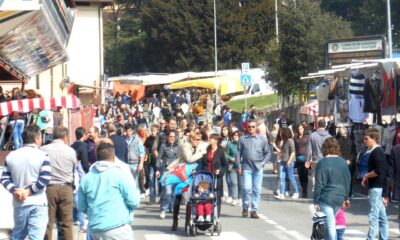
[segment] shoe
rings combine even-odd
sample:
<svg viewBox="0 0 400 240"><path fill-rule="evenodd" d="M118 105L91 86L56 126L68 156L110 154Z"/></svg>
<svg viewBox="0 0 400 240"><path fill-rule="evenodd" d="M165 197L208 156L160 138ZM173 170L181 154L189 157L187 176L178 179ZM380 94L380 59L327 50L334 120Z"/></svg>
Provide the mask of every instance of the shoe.
<svg viewBox="0 0 400 240"><path fill-rule="evenodd" d="M165 219L166 218L166 214L165 211L161 211L160 216L161 219Z"/></svg>
<svg viewBox="0 0 400 240"><path fill-rule="evenodd" d="M259 219L260 218L257 213L258 212L253 211L252 210L251 215L250 217L254 219Z"/></svg>
<svg viewBox="0 0 400 240"><path fill-rule="evenodd" d="M140 195L140 199L145 199L146 196L145 193L143 193Z"/></svg>
<svg viewBox="0 0 400 240"><path fill-rule="evenodd" d="M148 190L147 188L145 191L145 196L149 196L150 192L149 188Z"/></svg>
<svg viewBox="0 0 400 240"><path fill-rule="evenodd" d="M248 209L243 209L242 212L242 217L248 217Z"/></svg>
<svg viewBox="0 0 400 240"><path fill-rule="evenodd" d="M228 197L226 201L226 203L230 204L230 202L231 204L233 200L232 197Z"/></svg>
<svg viewBox="0 0 400 240"><path fill-rule="evenodd" d="M299 193L295 193L292 195L292 199L298 199L299 197Z"/></svg>
<svg viewBox="0 0 400 240"><path fill-rule="evenodd" d="M286 191L285 194L286 197L289 197L290 195L288 191Z"/></svg>
<svg viewBox="0 0 400 240"><path fill-rule="evenodd" d="M207 215L205 219L206 222L211 222L211 215Z"/></svg>
<svg viewBox="0 0 400 240"><path fill-rule="evenodd" d="M238 200L233 200L231 204L233 206L239 205L238 204Z"/></svg>
<svg viewBox="0 0 400 240"><path fill-rule="evenodd" d="M277 198L275 199L284 200L285 198L285 196L281 194L278 195L273 197Z"/></svg>
<svg viewBox="0 0 400 240"><path fill-rule="evenodd" d="M204 222L204 217L202 216L198 216L198 217L197 221L200 222Z"/></svg>
<svg viewBox="0 0 400 240"><path fill-rule="evenodd" d="M242 203L242 199L239 199L238 201L238 205L240 205L241 207Z"/></svg>

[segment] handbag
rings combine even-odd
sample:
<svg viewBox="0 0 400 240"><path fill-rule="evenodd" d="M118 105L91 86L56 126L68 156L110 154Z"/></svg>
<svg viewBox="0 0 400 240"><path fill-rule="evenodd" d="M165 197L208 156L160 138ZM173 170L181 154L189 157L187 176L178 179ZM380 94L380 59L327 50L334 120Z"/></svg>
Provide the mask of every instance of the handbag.
<svg viewBox="0 0 400 240"><path fill-rule="evenodd" d="M312 230L311 240L325 240L326 238L326 215L323 213L318 211L313 214L313 218L312 219L313 223Z"/></svg>

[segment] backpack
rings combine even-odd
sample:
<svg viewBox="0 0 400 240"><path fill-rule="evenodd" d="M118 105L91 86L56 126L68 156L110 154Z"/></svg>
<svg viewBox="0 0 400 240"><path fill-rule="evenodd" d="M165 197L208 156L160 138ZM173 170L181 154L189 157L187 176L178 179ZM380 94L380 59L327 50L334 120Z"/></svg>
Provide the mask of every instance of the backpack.
<svg viewBox="0 0 400 240"><path fill-rule="evenodd" d="M326 216L324 213L320 212L315 212L312 219L313 221L312 231L311 240L325 240L326 238Z"/></svg>

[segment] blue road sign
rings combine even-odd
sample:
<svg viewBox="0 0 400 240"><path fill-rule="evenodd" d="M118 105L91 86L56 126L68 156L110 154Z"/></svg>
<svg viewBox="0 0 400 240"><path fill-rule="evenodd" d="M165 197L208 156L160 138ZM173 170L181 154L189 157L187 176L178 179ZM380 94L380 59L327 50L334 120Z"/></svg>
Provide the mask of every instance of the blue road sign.
<svg viewBox="0 0 400 240"><path fill-rule="evenodd" d="M240 82L241 86L246 87L250 86L252 83L251 75L247 74L241 74L240 78Z"/></svg>

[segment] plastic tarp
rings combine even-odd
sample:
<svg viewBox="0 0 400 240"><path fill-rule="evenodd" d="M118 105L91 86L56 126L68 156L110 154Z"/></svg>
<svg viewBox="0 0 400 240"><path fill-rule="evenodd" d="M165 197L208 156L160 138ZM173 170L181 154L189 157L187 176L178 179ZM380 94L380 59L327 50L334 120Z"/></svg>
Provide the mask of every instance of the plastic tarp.
<svg viewBox="0 0 400 240"><path fill-rule="evenodd" d="M218 89L221 95L227 95L233 93L240 92L244 91L244 89L240 84L240 79L235 77L229 76L219 76L217 77L216 77L200 79L185 81L173 83L170 86L171 89L180 89L192 87L204 88L211 89L213 90Z"/></svg>

